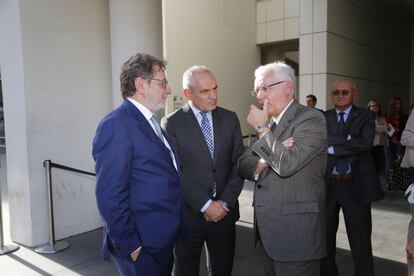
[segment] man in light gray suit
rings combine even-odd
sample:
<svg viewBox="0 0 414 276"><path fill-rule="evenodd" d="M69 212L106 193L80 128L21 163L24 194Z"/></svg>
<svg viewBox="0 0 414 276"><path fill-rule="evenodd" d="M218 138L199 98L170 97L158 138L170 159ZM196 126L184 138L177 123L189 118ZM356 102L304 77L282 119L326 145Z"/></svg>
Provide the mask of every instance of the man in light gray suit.
<svg viewBox="0 0 414 276"><path fill-rule="evenodd" d="M281 61L259 67L255 72L255 79L253 95L257 97L261 109L252 104L247 119L248 124L256 130L259 139L239 158L238 170L240 175L247 179L256 181L254 197L255 225L258 244L263 257L266 275L289 276L319 275L320 261L326 254L325 221L325 186L324 178L326 162L327 135L325 118L321 112L301 105L294 100L295 77L293 69Z"/></svg>

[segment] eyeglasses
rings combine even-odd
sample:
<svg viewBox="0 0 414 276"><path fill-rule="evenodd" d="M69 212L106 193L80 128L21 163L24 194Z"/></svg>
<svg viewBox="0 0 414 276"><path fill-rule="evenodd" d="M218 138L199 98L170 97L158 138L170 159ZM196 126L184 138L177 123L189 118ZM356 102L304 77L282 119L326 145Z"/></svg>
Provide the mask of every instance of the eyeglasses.
<svg viewBox="0 0 414 276"><path fill-rule="evenodd" d="M154 80L159 82L160 83L162 88L165 89L167 89L165 88L169 85L167 80L165 78L164 80L156 78L150 78L150 80Z"/></svg>
<svg viewBox="0 0 414 276"><path fill-rule="evenodd" d="M350 94L350 90L342 89L344 90L338 90L338 89L333 91L330 93L334 96L348 96Z"/></svg>
<svg viewBox="0 0 414 276"><path fill-rule="evenodd" d="M260 91L262 91L266 93L266 92L270 90L270 88L276 85L280 84L287 81L284 81L286 80L282 81L276 82L266 86L256 88L256 89L251 91L252 96L257 97Z"/></svg>

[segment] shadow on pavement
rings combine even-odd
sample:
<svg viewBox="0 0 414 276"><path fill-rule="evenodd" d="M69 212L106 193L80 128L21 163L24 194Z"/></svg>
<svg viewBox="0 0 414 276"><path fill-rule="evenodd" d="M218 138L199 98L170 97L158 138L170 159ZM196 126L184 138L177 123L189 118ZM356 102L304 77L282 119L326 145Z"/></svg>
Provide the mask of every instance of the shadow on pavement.
<svg viewBox="0 0 414 276"><path fill-rule="evenodd" d="M104 262L101 257L102 235L102 229L97 229L86 233L65 239L71 245L68 249L59 253L42 255L34 260L25 260L24 256L20 256L12 254L6 257L11 259L27 269L43 275L88 275L86 276L118 275L114 262ZM254 234L250 223L242 223L237 225L237 235L236 248L233 272L232 276L260 276L264 275L260 260L258 258L257 250L254 246ZM374 261L376 276L392 276L406 275L406 264L382 258L375 257ZM353 275L353 265L350 251L342 249L337 249L337 261L341 276ZM203 253L201 264L200 275L207 276L205 256ZM49 273L43 269L45 262L53 263L55 267L54 272Z"/></svg>

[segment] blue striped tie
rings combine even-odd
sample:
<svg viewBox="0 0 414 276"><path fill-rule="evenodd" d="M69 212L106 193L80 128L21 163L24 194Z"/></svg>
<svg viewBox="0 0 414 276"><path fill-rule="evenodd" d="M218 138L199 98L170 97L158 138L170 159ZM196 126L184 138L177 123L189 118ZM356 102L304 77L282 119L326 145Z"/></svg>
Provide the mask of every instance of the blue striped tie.
<svg viewBox="0 0 414 276"><path fill-rule="evenodd" d="M213 137L210 123L206 114L207 113L201 112L200 113L202 117L201 124L201 129L207 145L212 159L214 159L214 150Z"/></svg>
<svg viewBox="0 0 414 276"><path fill-rule="evenodd" d="M212 131L211 126L206 113L202 112L200 112L201 116L202 116L201 125L201 129L207 145L212 159L214 160L214 147ZM217 194L217 186L215 182L213 185L212 191L212 195L214 198Z"/></svg>

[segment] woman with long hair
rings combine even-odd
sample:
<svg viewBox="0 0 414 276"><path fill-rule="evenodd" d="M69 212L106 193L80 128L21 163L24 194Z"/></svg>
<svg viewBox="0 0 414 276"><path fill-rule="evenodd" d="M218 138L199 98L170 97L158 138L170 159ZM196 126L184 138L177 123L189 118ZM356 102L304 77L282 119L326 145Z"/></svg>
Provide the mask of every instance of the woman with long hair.
<svg viewBox="0 0 414 276"><path fill-rule="evenodd" d="M401 157L402 153L402 147L400 142L402 131L404 130L408 117L408 115L403 112L403 106L402 99L398 97L393 97L390 103L387 117L385 118L387 123L392 125L395 131L391 137L389 137L389 150L388 169L392 164L392 163L396 161Z"/></svg>
<svg viewBox="0 0 414 276"><path fill-rule="evenodd" d="M375 100L370 100L367 105L367 108L372 111L376 114L375 121L375 134L373 144L372 154L377 172L380 173L381 169L384 169L384 163L385 159L384 152L384 147L388 144L387 133L389 127L385 120L385 117L382 115L381 108L379 101Z"/></svg>

